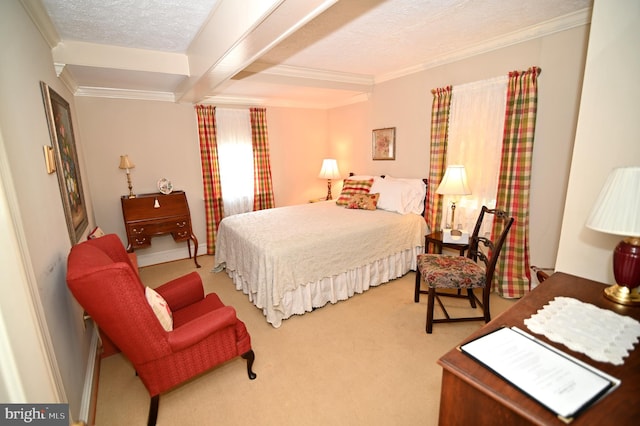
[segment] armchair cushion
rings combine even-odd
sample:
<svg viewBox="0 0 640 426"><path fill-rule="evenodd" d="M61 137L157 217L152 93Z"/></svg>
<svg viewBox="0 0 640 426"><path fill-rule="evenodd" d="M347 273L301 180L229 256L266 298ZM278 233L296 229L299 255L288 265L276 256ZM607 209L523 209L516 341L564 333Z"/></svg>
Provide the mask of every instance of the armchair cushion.
<svg viewBox="0 0 640 426"><path fill-rule="evenodd" d="M174 312L201 300L205 298L202 281L200 275L196 272L192 272L188 274L172 280L162 285L155 288L155 291L161 295L166 301L170 308Z"/></svg>
<svg viewBox="0 0 640 426"><path fill-rule="evenodd" d="M145 292L145 296L154 313L165 330L169 331L173 330L173 317L172 312L164 298L154 290L150 287L146 287Z"/></svg>
<svg viewBox="0 0 640 426"><path fill-rule="evenodd" d="M180 351L204 339L208 336L218 332L228 327L234 326L236 322L236 310L229 306L225 306L214 311L209 311L202 314L185 323L178 327L168 335L168 340L171 347L174 352Z"/></svg>

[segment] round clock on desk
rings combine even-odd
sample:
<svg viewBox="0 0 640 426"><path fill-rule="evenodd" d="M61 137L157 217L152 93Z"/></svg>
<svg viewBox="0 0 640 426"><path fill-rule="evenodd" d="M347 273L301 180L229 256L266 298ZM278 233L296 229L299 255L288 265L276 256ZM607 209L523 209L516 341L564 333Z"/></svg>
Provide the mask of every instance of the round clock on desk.
<svg viewBox="0 0 640 426"><path fill-rule="evenodd" d="M173 187L172 182L165 178L161 178L157 183L158 190L163 194L169 194L173 191Z"/></svg>

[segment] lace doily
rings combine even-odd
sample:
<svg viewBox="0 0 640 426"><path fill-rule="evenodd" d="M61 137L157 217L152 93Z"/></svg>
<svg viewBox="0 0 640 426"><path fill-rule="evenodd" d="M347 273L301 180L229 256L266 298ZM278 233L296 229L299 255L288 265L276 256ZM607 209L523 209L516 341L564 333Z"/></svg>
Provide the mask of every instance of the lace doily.
<svg viewBox="0 0 640 426"><path fill-rule="evenodd" d="M535 314L523 322L534 333L542 334L552 341L563 344L573 350L584 354L597 361L607 362L617 365L623 364L623 358L627 356L637 342L640 335L640 322L632 318L620 315L612 311L568 297L557 297Z"/></svg>

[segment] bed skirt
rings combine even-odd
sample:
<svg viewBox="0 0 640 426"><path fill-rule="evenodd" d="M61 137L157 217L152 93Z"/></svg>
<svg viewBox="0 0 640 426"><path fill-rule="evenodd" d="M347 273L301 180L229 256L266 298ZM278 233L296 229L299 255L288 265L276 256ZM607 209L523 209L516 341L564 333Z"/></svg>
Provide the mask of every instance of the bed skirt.
<svg viewBox="0 0 640 426"><path fill-rule="evenodd" d="M300 285L296 288L285 293L279 306L256 306L261 309L267 320L273 327L277 328L281 326L283 320L295 315L301 315L323 306L329 302L333 304L364 292L370 288L403 276L411 270L416 270L416 263L417 255L423 253L422 246L400 252L374 262L332 277L326 277L311 283ZM250 301L255 305L256 297L250 290L250 286L237 271L226 271L233 281L237 289L248 295Z"/></svg>

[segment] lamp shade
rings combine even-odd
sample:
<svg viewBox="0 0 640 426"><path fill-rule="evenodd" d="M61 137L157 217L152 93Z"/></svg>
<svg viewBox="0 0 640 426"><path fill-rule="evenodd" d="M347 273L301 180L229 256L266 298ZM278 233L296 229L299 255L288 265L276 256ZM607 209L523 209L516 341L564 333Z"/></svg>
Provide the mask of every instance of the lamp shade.
<svg viewBox="0 0 640 426"><path fill-rule="evenodd" d="M460 165L449 165L447 168L440 184L436 191L436 193L444 195L468 195L472 193L468 185L466 172L464 166Z"/></svg>
<svg viewBox="0 0 640 426"><path fill-rule="evenodd" d="M134 164L129 160L128 155L123 155L121 156L120 157L120 161L119 168L122 169L131 169L135 167L135 164Z"/></svg>
<svg viewBox="0 0 640 426"><path fill-rule="evenodd" d="M595 203L587 222L586 226L594 230L606 233L628 237L640 237L640 166L615 168L608 177L606 182Z"/></svg>
<svg viewBox="0 0 640 426"><path fill-rule="evenodd" d="M340 173L337 165L337 161L334 159L324 159L322 165L320 172L318 176L319 178L328 179L336 179L340 178Z"/></svg>

